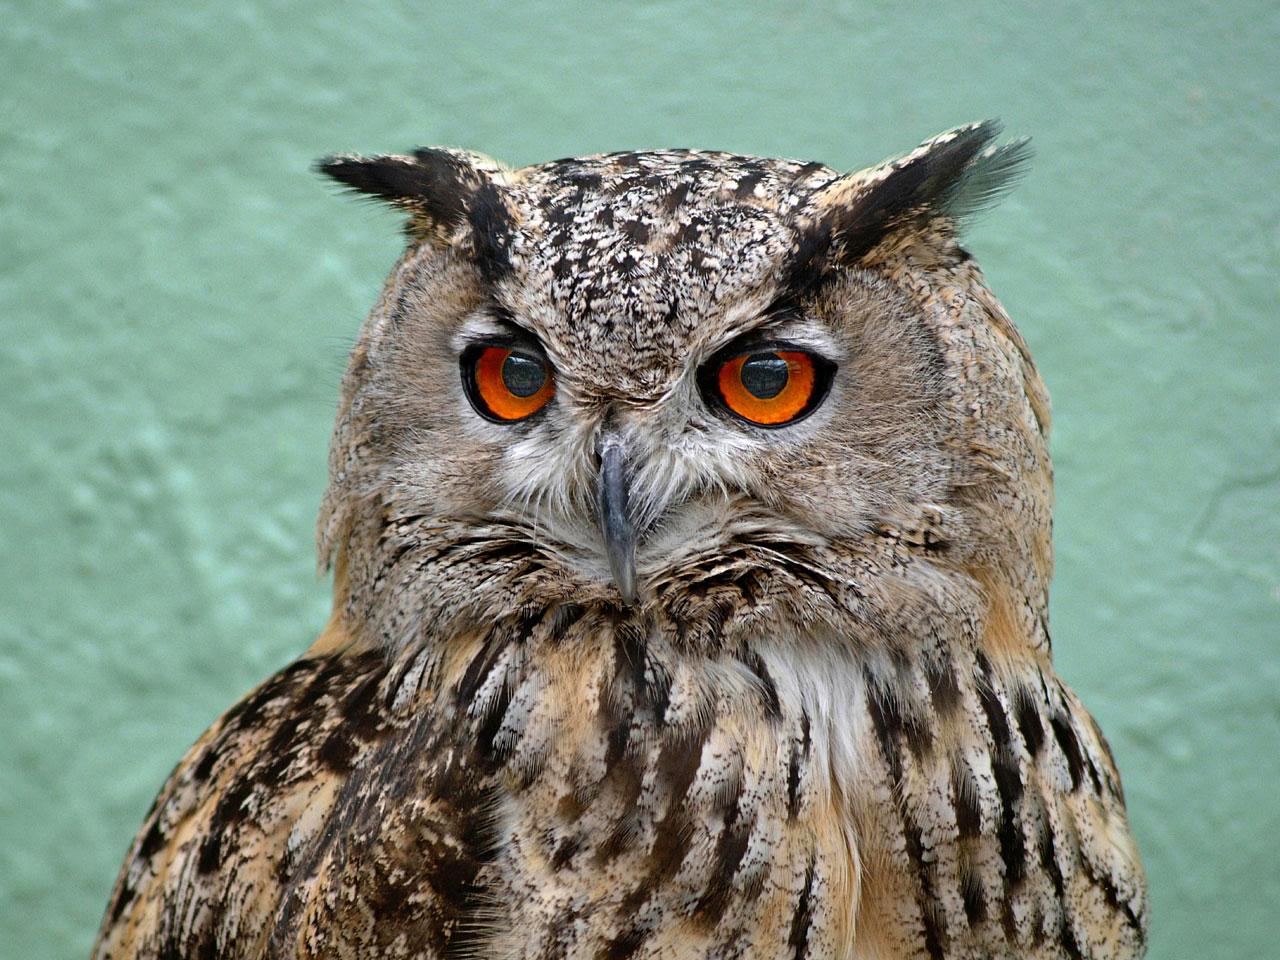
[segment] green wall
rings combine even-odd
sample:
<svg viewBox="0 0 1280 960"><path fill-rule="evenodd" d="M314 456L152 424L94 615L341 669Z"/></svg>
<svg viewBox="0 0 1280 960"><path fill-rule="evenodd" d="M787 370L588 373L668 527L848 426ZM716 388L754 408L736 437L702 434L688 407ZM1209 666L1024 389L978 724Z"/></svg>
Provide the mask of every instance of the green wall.
<svg viewBox="0 0 1280 960"><path fill-rule="evenodd" d="M396 150L422 143L472 146L516 164L612 148L685 145L814 158L847 168L869 163L956 123L993 115L1034 138L1039 156L1026 183L970 234L971 246L1032 346L1055 398L1059 565L1052 611L1059 667L1099 717L1116 750L1152 883L1154 958L1280 956L1280 831L1280 268L1280 5L1260 2L1109 4L752 3L165 3L0 1L0 791L0 957L78 956L87 950L119 861L158 784L183 750L224 707L307 645L327 615L327 586L313 576L312 522L324 482L326 442L345 354L399 246L396 217L341 197L307 172L310 160L331 150Z"/></svg>

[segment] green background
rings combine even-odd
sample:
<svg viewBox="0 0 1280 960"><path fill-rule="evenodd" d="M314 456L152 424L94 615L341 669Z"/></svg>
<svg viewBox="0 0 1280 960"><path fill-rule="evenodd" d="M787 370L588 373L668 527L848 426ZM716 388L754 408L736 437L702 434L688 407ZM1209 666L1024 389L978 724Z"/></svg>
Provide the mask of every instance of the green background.
<svg viewBox="0 0 1280 960"><path fill-rule="evenodd" d="M1276 318L1280 268L1280 7L1276 3L1016 4L844 3L441 4L40 2L0 2L0 930L3 957L80 956L87 951L120 859L157 786L184 749L225 706L307 645L327 616L327 584L314 578L312 524L325 479L327 438L346 352L400 244L395 215L339 197L307 171L311 159L333 150L392 151L423 143L471 146L516 164L621 147L698 146L817 159L852 169L957 123L994 115L1035 141L1038 158L1025 184L972 231L969 244L1030 343L1055 398L1058 570L1052 611L1059 666L1108 731L1122 770L1153 893L1152 957L1277 957L1280 920L1280 319Z"/></svg>

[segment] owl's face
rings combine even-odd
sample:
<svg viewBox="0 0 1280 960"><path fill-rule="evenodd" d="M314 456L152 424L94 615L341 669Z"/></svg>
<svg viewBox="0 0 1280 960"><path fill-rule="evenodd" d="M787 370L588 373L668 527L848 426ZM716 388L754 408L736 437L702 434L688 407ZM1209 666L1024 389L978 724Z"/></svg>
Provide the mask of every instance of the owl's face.
<svg viewBox="0 0 1280 960"><path fill-rule="evenodd" d="M353 361L334 457L349 496L375 499L397 516L419 518L452 539L464 529L501 544L503 558L527 549L566 595L603 596L642 607L733 559L760 569L772 558L831 544L846 546L912 524L923 511L945 510L955 476L954 432L945 410L950 361L939 335L940 311L884 271L868 268L868 252L889 245L943 266L965 259L919 200L897 210L864 195L893 176L863 175L862 205L851 181L820 165L692 152L621 153L504 172L470 155L430 151L416 157L332 160L325 172L410 207L418 238L392 276ZM959 164L972 168L990 129ZM910 238L923 222L933 233Z"/></svg>

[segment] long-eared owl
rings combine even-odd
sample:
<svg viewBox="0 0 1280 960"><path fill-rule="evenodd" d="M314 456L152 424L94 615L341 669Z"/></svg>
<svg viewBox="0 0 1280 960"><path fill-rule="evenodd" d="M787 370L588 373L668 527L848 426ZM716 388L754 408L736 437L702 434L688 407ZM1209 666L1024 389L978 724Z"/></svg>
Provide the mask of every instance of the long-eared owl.
<svg viewBox="0 0 1280 960"><path fill-rule="evenodd" d="M333 616L312 648L228 710L192 747L162 789L123 866L98 939L97 958L636 958L927 958L1131 958L1143 953L1146 886L1105 737L1052 665L1046 606L1052 565L1048 398L1024 342L957 237L964 219L1003 193L1027 156L1025 142L997 146L994 122L952 129L894 160L845 176L821 164L688 150L610 153L510 170L476 153L447 149L322 161L322 173L404 210L409 241L364 326L345 373L318 533L321 563L334 573Z"/></svg>

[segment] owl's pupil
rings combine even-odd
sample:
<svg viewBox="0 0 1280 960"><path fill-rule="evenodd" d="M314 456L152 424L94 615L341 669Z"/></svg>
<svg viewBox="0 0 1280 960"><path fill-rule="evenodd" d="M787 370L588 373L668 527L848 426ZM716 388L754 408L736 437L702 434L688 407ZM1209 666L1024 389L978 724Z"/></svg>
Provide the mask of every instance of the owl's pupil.
<svg viewBox="0 0 1280 960"><path fill-rule="evenodd" d="M521 398L533 396L543 387L546 381L546 370L539 360L512 352L505 360L501 369L502 380L507 389L514 395Z"/></svg>
<svg viewBox="0 0 1280 960"><path fill-rule="evenodd" d="M755 397L762 400L774 398L786 387L789 377L788 362L774 353L762 353L751 356L743 363L740 374L740 379L744 388Z"/></svg>

